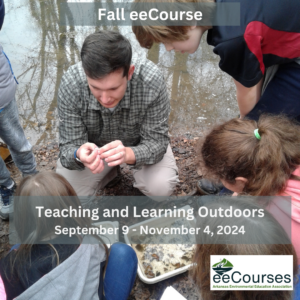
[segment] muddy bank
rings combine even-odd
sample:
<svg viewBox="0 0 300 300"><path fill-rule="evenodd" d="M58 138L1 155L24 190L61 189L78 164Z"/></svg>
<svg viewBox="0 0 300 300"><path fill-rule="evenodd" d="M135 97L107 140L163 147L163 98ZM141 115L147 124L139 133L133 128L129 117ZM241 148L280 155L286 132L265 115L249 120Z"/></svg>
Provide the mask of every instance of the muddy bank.
<svg viewBox="0 0 300 300"><path fill-rule="evenodd" d="M183 136L171 137L171 145L177 164L179 171L179 178L180 182L177 185L173 195L180 196L187 196L196 194L195 184L201 177L197 172L195 160L195 152L194 148L199 138L188 135ZM187 299L194 300L200 299L194 285L190 280L187 272L156 284L152 285L145 284L137 278L129 299L130 300L155 300L160 298L166 287L172 286ZM42 146L34 146L33 149L37 163L37 169L40 171L55 171L59 152L58 145L55 141ZM129 169L126 165L121 167L120 181L116 186L99 191L99 195L123 196L142 195L140 191L133 187L133 178ZM0 258L4 256L10 249L8 234L8 222L5 222L0 219ZM20 173L10 157L6 160L7 166L13 178L18 184L22 178Z"/></svg>

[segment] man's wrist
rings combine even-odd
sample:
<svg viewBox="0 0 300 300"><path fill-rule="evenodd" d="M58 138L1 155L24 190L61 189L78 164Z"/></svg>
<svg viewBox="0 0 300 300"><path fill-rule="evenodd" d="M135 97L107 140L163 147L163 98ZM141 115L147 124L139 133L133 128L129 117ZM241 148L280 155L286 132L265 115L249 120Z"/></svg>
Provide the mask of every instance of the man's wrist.
<svg viewBox="0 0 300 300"><path fill-rule="evenodd" d="M126 158L125 161L126 164L134 165L136 163L136 159L135 155L133 151L130 147L125 147Z"/></svg>
<svg viewBox="0 0 300 300"><path fill-rule="evenodd" d="M74 152L74 159L76 159L76 158L80 160L77 154L77 152L79 149L78 147Z"/></svg>
<svg viewBox="0 0 300 300"><path fill-rule="evenodd" d="M76 158L77 157L80 161L80 158L78 154L78 152L79 148L77 148L74 153L75 157Z"/></svg>
<svg viewBox="0 0 300 300"><path fill-rule="evenodd" d="M74 153L74 158L75 162L81 167L84 167L84 165L80 159L77 154L77 152L79 149L79 148L75 150Z"/></svg>

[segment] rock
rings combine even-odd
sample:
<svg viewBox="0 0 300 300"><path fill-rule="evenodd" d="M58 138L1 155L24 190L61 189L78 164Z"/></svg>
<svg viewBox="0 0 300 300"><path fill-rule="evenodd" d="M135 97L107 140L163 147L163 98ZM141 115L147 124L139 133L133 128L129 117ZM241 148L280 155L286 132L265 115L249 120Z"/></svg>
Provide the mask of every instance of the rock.
<svg viewBox="0 0 300 300"><path fill-rule="evenodd" d="M203 176L203 173L201 168L199 167L197 167L197 173L199 176Z"/></svg>
<svg viewBox="0 0 300 300"><path fill-rule="evenodd" d="M0 231L0 237L5 236L3 235L8 235L8 232L6 231Z"/></svg>
<svg viewBox="0 0 300 300"><path fill-rule="evenodd" d="M178 150L179 154L185 154L187 152L182 148L181 148Z"/></svg>
<svg viewBox="0 0 300 300"><path fill-rule="evenodd" d="M185 133L186 140L187 139L192 139L193 137L191 133L189 132Z"/></svg>
<svg viewBox="0 0 300 300"><path fill-rule="evenodd" d="M46 166L47 164L47 162L42 162L38 165L42 166Z"/></svg>
<svg viewBox="0 0 300 300"><path fill-rule="evenodd" d="M189 158L189 159L186 160L186 165L185 163L186 167L188 167L194 164L194 161L193 160Z"/></svg>

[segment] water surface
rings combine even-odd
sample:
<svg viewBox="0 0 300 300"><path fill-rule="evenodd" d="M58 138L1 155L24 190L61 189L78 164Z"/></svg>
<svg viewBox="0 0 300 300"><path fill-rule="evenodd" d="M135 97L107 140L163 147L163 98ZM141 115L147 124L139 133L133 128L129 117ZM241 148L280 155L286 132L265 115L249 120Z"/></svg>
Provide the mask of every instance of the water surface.
<svg viewBox="0 0 300 300"><path fill-rule="evenodd" d="M218 66L219 58L213 54L212 49L203 39L197 52L191 55L165 51L164 45L156 45L149 51L140 47L129 26L117 27L91 27L87 26L65 27L59 25L59 5L63 0L5 0L6 10L5 21L0 36L0 42L10 59L19 84L16 96L18 104L21 122L27 136L32 144L42 144L54 140L58 140L57 103L57 93L62 75L69 67L80 60L80 51L82 43L87 35L101 29L117 30L132 42L134 57L147 58L158 64L163 73L166 80L172 108L169 122L171 135L183 134L188 132L196 136L216 122L238 116L238 109L235 97L235 88L230 76L222 72Z"/></svg>

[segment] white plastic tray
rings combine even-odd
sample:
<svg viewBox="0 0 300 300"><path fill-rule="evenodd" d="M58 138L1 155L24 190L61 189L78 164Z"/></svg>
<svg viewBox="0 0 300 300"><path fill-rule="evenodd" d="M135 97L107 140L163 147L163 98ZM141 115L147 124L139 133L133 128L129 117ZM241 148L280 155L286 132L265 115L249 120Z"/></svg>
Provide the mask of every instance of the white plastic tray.
<svg viewBox="0 0 300 300"><path fill-rule="evenodd" d="M118 234L115 234L116 230L115 229L119 228L119 222L117 221L112 221L114 222L108 221L105 221L101 222L93 223L94 226L98 227L101 225L106 228L113 228L114 232L114 234L110 235L107 234L103 235L99 235L100 237L107 246L109 248L114 243L119 241L119 230L117 230Z"/></svg>
<svg viewBox="0 0 300 300"><path fill-rule="evenodd" d="M124 237L126 243L131 246L132 242L131 241L132 236L136 236L139 231L139 227L147 225L155 227L156 226L166 226L170 225L175 222L174 221L183 219L181 218L183 217L169 219L162 216L163 217L158 217L147 220L136 224L131 226L128 228L129 230L128 234L125 234ZM142 264L139 259L138 262L138 275L141 281L148 284L154 284L161 281L177 275L186 272L193 265L191 264L187 265L183 267L181 267L177 269L152 278L147 278L144 273L143 270ZM190 221L188 219L187 222L189 222L192 227L195 227L196 223L195 219ZM187 210L192 208L188 205L178 209L183 209ZM131 230L133 229L137 229L135 231Z"/></svg>

